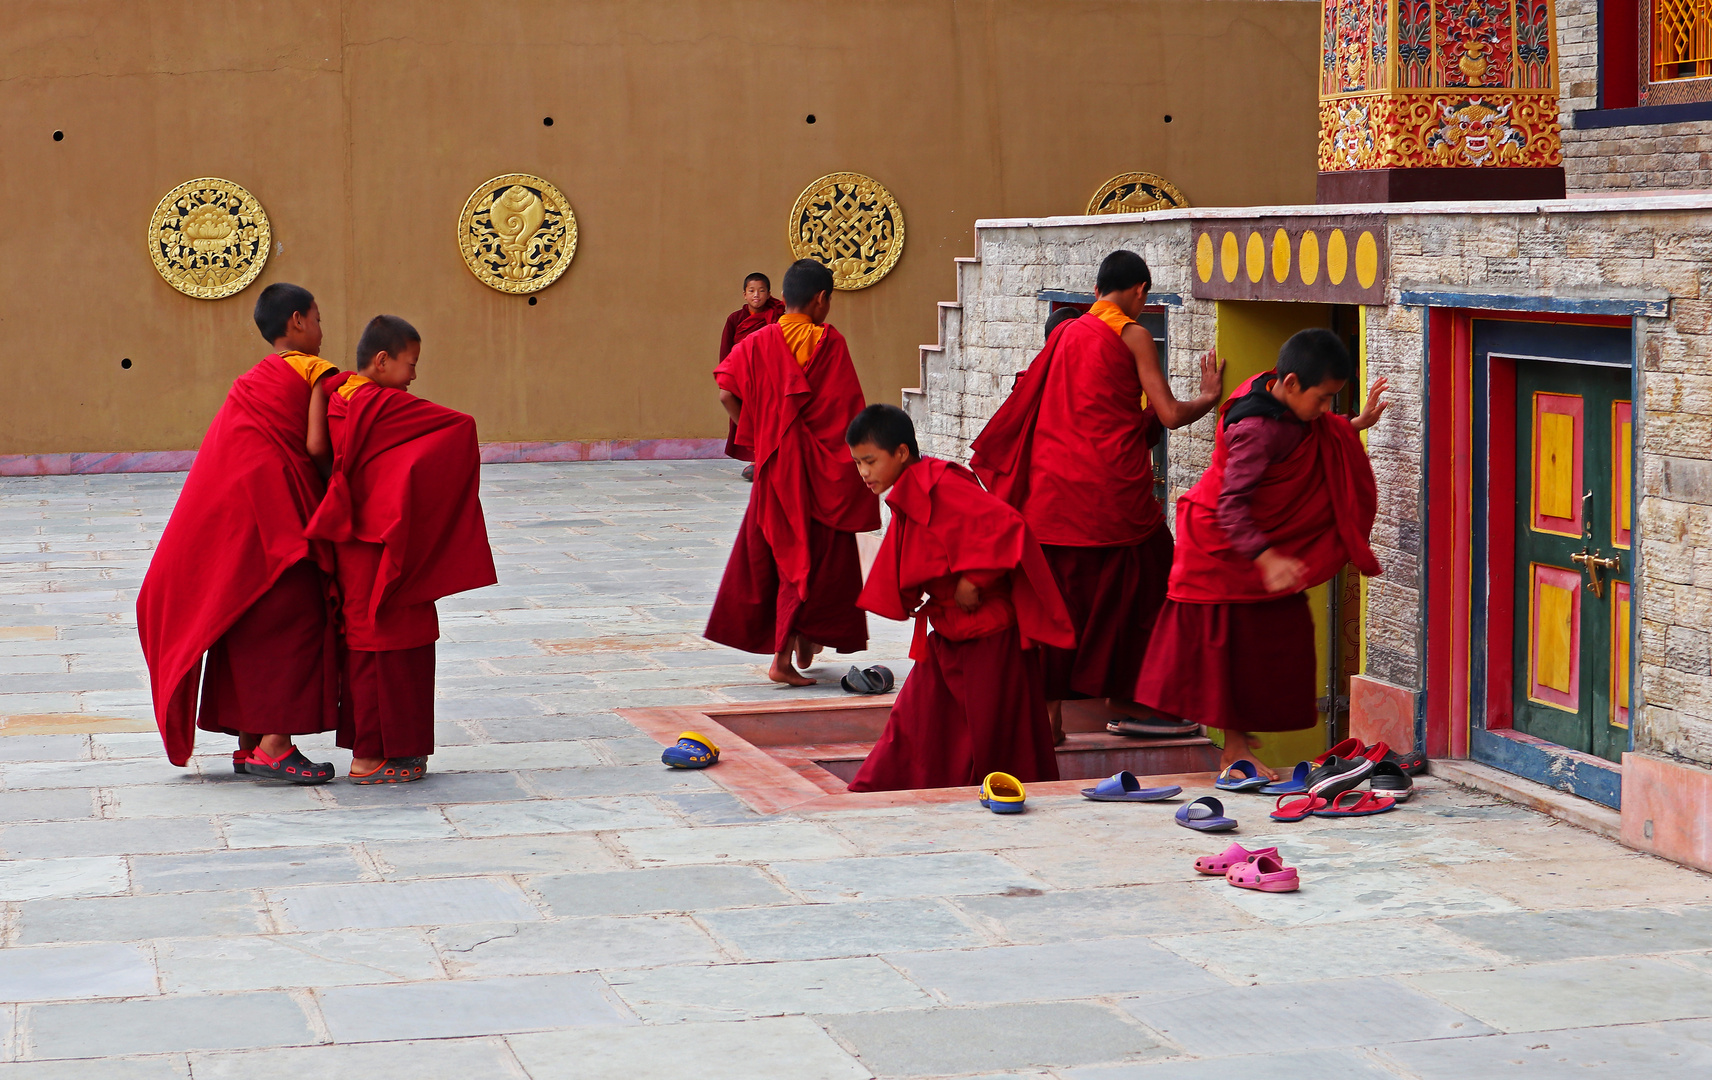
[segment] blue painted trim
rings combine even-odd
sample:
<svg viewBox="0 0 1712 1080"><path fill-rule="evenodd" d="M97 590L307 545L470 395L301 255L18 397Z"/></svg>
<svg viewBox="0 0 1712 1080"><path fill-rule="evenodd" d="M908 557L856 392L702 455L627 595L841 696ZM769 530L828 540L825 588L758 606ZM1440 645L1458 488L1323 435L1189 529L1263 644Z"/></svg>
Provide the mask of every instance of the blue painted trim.
<svg viewBox="0 0 1712 1080"><path fill-rule="evenodd" d="M1400 303L1411 306L1420 305L1434 307L1629 317L1668 317L1670 305L1669 299L1567 298L1448 291L1406 290L1400 293Z"/></svg>
<svg viewBox="0 0 1712 1080"><path fill-rule="evenodd" d="M1037 299L1053 302L1077 304L1093 304L1097 299L1096 294L1056 290L1042 290L1036 293ZM1147 299L1150 305L1181 307L1183 302L1179 294L1150 292Z"/></svg>
<svg viewBox="0 0 1712 1080"><path fill-rule="evenodd" d="M1614 763L1599 762L1552 752L1537 744L1513 739L1478 727L1471 730L1470 752L1474 760L1549 787L1620 810L1621 796L1621 769Z"/></svg>
<svg viewBox="0 0 1712 1080"><path fill-rule="evenodd" d="M1611 109L1579 110L1573 114L1573 130L1583 130L1642 125L1655 125L1708 120L1712 120L1712 101L1707 101Z"/></svg>

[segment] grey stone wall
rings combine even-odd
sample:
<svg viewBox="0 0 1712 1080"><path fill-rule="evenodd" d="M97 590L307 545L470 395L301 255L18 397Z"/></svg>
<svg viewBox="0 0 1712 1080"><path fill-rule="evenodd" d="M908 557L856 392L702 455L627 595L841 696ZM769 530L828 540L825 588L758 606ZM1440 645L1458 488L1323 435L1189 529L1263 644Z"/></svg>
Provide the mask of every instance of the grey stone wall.
<svg viewBox="0 0 1712 1080"><path fill-rule="evenodd" d="M1373 543L1386 573L1368 583L1367 673L1403 687L1422 688L1423 470L1425 443L1425 309L1400 303L1403 290L1430 289L1545 297L1670 297L1670 317L1638 320L1642 388L1635 417L1641 434L1636 610L1640 623L1639 678L1644 702L1636 723L1637 748L1712 766L1712 362L1712 197L1682 196L1519 207L1514 204L1469 204L1464 212L1387 207L1389 304L1364 308L1368 378L1390 378L1392 409L1369 434L1369 449L1381 492ZM1198 356L1215 343L1215 304L1190 297L1192 221L1199 218L1317 213L1305 207L1173 212L1117 219L1068 218L977 223L978 258L958 262L959 302L941 306L941 342L923 349L923 388L905 396L928 452L966 462L969 445L1039 348L1048 305L1041 290L1089 292L1099 259L1122 246L1144 253L1154 271L1157 291L1182 297L1167 319L1167 360L1177 393L1191 393ZM1169 485L1173 499L1200 475L1211 451L1211 417L1171 435Z"/></svg>

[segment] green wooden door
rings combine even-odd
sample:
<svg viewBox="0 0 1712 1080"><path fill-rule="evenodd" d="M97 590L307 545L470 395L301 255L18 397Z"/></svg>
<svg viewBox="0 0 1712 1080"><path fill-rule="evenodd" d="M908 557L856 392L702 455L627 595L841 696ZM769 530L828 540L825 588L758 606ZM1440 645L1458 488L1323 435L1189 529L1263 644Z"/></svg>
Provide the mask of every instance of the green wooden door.
<svg viewBox="0 0 1712 1080"><path fill-rule="evenodd" d="M1633 561L1631 545L1632 418L1628 371L1581 364L1517 361L1514 728L1553 743L1619 762L1628 745L1630 587Z"/></svg>

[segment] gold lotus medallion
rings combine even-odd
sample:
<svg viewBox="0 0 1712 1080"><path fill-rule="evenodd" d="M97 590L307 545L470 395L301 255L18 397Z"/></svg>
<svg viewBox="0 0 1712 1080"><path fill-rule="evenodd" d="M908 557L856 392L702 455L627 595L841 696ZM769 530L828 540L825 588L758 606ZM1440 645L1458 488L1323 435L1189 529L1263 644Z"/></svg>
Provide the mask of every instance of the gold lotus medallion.
<svg viewBox="0 0 1712 1080"><path fill-rule="evenodd" d="M905 234L902 212L891 192L873 178L854 172L838 172L821 177L806 187L794 204L788 224L788 242L795 258L819 260L832 271L836 289L857 290L876 284L895 266L903 249Z"/></svg>
<svg viewBox="0 0 1712 1080"><path fill-rule="evenodd" d="M1088 204L1085 213L1091 215L1138 213L1157 210L1185 208L1191 205L1180 190L1162 176L1147 172L1129 172L1113 177L1100 187Z"/></svg>
<svg viewBox="0 0 1712 1080"><path fill-rule="evenodd" d="M515 294L533 293L548 287L566 271L576 251L577 223L566 197L551 183L530 174L507 174L488 180L471 194L462 211L458 225L459 248L466 265L481 282L498 291Z"/></svg>
<svg viewBox="0 0 1712 1080"><path fill-rule="evenodd" d="M178 291L195 298L218 299L237 294L255 280L266 264L272 239L269 218L254 196L244 188L226 179L207 177L187 181L168 192L157 205L149 225L148 244L153 262L163 279Z"/></svg>

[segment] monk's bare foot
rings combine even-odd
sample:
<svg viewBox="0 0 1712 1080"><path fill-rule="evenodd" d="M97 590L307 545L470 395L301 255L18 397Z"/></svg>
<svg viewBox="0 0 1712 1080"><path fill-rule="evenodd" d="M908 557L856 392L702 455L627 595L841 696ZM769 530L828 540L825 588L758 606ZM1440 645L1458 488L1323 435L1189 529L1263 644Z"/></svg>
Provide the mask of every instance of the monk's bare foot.
<svg viewBox="0 0 1712 1080"><path fill-rule="evenodd" d="M260 736L258 747L269 759L276 759L288 753L293 745L291 736L280 734L269 734Z"/></svg>
<svg viewBox="0 0 1712 1080"><path fill-rule="evenodd" d="M1062 701L1047 702L1047 708L1050 721L1054 746L1062 745L1066 740L1066 736L1063 730L1062 721Z"/></svg>
<svg viewBox="0 0 1712 1080"><path fill-rule="evenodd" d="M776 655L768 673L769 680L795 687L814 685L817 680L800 674L791 665L789 652Z"/></svg>
<svg viewBox="0 0 1712 1080"><path fill-rule="evenodd" d="M796 668L807 668L813 661L816 654L821 650L819 646L812 642L804 636L799 634L796 639L795 651L796 655Z"/></svg>
<svg viewBox="0 0 1712 1080"><path fill-rule="evenodd" d="M1220 763L1221 771L1239 760L1248 760L1254 765L1258 773L1270 780L1278 780L1278 773L1260 761L1258 755L1261 745L1260 740L1250 733L1233 730L1225 730L1225 740Z"/></svg>

